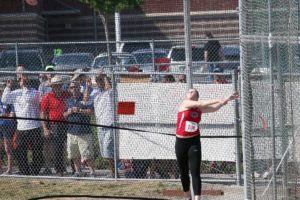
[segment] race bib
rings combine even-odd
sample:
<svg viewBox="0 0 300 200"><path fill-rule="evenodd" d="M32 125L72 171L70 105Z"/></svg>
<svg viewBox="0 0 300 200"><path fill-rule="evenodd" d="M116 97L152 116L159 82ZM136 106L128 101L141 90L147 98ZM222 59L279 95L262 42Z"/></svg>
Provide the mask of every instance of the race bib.
<svg viewBox="0 0 300 200"><path fill-rule="evenodd" d="M185 128L185 132L194 132L198 130L198 124L195 122L190 121L186 121Z"/></svg>

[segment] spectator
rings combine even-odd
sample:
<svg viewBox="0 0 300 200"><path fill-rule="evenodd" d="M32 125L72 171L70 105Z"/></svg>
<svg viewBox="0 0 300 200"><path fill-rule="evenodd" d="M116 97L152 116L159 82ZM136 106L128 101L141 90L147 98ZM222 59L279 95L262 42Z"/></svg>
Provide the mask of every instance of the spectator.
<svg viewBox="0 0 300 200"><path fill-rule="evenodd" d="M223 73L223 69L219 67L216 67L213 72L217 74L214 74L214 79L213 83L216 84L227 84L230 83L226 80L224 75L223 75L219 73Z"/></svg>
<svg viewBox="0 0 300 200"><path fill-rule="evenodd" d="M69 124L67 131L67 141L68 157L73 160L75 168L75 172L74 177L81 177L81 163L86 164L90 169L90 176L93 177L95 176L94 170L95 168L93 158L93 142L92 131L91 126L85 125ZM76 123L90 123L91 116L93 113L93 104L83 104L82 102L83 98L83 94L81 94L80 89L80 84L77 82L71 82L69 89L72 96L67 100L65 108L64 116L69 122Z"/></svg>
<svg viewBox="0 0 300 200"><path fill-rule="evenodd" d="M94 102L94 107L96 119L98 125L111 126L114 124L113 106L114 106L110 79L104 74L97 74L95 79L97 86L90 95L89 99ZM112 128L104 127L98 127L98 138L99 142L100 150L102 157L108 159L110 174L107 176L111 178L115 177L114 160L114 132ZM87 90L86 94L88 94L91 87L91 82L87 82Z"/></svg>
<svg viewBox="0 0 300 200"><path fill-rule="evenodd" d="M28 87L35 89L38 89L39 85L40 84L38 79L35 79L31 78L22 72L24 72L26 70L24 65L20 64L19 64L16 69L17 80L19 81L20 78L26 77L26 80ZM16 88L16 85L14 85L13 84L12 89Z"/></svg>
<svg viewBox="0 0 300 200"><path fill-rule="evenodd" d="M41 125L40 121L34 120L28 120L18 119L17 122L16 145L16 149L17 157L20 173L26 175L36 175L40 172L43 161L43 156L42 152L43 146L43 141L41 133ZM29 87L30 80L25 76L23 75L18 78L21 89L11 91L12 84L13 84L11 80L8 80L4 91L2 97L2 102L6 104L13 104L15 111L16 117L29 118L39 118L40 113L40 109L39 104L40 96L38 91ZM27 155L27 149L29 144L31 144L32 150L32 162L30 165Z"/></svg>
<svg viewBox="0 0 300 200"><path fill-rule="evenodd" d="M172 75L164 75L162 78L162 83L171 83L176 82L174 76Z"/></svg>
<svg viewBox="0 0 300 200"><path fill-rule="evenodd" d="M65 146L67 137L66 128L65 124L57 121L65 121L63 114L64 114L66 100L69 98L70 94L62 89L64 83L62 77L59 75L55 75L51 80L50 84L52 91L43 96L41 102L41 119L55 120L55 122L51 121L48 123L44 121L42 123L44 134L45 140L50 143L54 150L54 165L57 175L62 176L65 170L66 170L64 157L65 153Z"/></svg>
<svg viewBox="0 0 300 200"><path fill-rule="evenodd" d="M40 93L41 97L43 96L52 90L50 86L51 79L53 75L54 74L48 73L50 74L40 74L40 84L38 89ZM54 66L52 65L47 65L45 69L45 71L53 72L54 70Z"/></svg>
<svg viewBox="0 0 300 200"><path fill-rule="evenodd" d="M221 61L223 56L222 55L223 53L222 48L219 41L215 39L214 38L212 33L210 32L205 32L205 35L208 40L204 47L204 61L207 62L213 62L208 64L206 64L209 73L213 73L214 72L214 68L218 65L216 63L212 63ZM209 75L209 80L212 81L213 81L213 75Z"/></svg>
<svg viewBox="0 0 300 200"><path fill-rule="evenodd" d="M18 80L24 76L25 75L21 72L25 71L25 69L24 65L18 65L16 69L17 80Z"/></svg>
<svg viewBox="0 0 300 200"><path fill-rule="evenodd" d="M71 81L75 81L79 82L80 86L80 92L83 93L86 91L86 83L90 78L85 74L81 74L81 72L87 72L90 70L87 68L83 68L85 69L78 69L74 71L75 73L71 79ZM89 92L91 93L93 89L94 88L90 88Z"/></svg>
<svg viewBox="0 0 300 200"><path fill-rule="evenodd" d="M0 139L3 140L4 145L7 158L7 168L5 172L2 174L7 175L11 175L12 171L12 160L13 162L12 153L12 149L13 151L12 144L13 135L14 133L16 128L16 124L15 120L11 119L0 119ZM15 117L15 114L13 105L9 104L3 104L0 100L0 116L3 117ZM0 98L1 98L4 88L1 84L0 91ZM2 164L0 159L0 170L2 169L1 164Z"/></svg>
<svg viewBox="0 0 300 200"><path fill-rule="evenodd" d="M180 74L178 77L178 82L181 83L186 83L186 75L184 74Z"/></svg>

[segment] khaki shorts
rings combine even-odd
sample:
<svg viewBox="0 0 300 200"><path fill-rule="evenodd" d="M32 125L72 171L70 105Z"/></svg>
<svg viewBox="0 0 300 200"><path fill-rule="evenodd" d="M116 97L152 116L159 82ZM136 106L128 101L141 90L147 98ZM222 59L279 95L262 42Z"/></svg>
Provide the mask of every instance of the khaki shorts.
<svg viewBox="0 0 300 200"><path fill-rule="evenodd" d="M93 158L93 145L92 134L80 135L75 135L68 133L67 136L67 144L68 158L71 159L80 159L81 157L81 162L83 162L85 161Z"/></svg>

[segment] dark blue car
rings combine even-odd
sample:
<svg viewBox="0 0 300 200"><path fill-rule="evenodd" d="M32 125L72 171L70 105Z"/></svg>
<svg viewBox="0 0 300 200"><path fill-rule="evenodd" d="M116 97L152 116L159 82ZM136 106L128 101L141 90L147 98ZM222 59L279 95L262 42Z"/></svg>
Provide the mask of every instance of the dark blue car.
<svg viewBox="0 0 300 200"><path fill-rule="evenodd" d="M237 69L240 65L240 50L239 46L224 46L223 49L224 60L223 61L227 63L222 64L222 68L223 67L225 71L230 72L235 69Z"/></svg>

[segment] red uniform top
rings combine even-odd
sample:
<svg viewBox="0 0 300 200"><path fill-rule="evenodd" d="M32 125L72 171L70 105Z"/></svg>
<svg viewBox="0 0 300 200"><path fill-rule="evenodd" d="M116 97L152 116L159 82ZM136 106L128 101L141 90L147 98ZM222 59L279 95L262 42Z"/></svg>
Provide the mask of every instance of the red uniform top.
<svg viewBox="0 0 300 200"><path fill-rule="evenodd" d="M194 108L180 112L178 112L176 128L176 135L185 137L188 136L188 137L195 136L199 135L200 133L198 124L200 123L202 113L200 109L196 108Z"/></svg>
<svg viewBox="0 0 300 200"><path fill-rule="evenodd" d="M64 120L63 114L65 110L64 109L65 103L66 101L70 96L68 92L63 91L60 97L57 97L52 90L51 92L50 92L44 96L43 97L41 101L41 112L47 113L49 118L49 120Z"/></svg>

